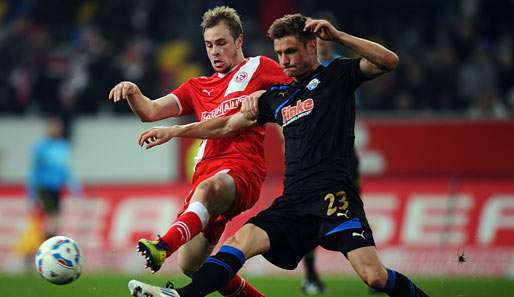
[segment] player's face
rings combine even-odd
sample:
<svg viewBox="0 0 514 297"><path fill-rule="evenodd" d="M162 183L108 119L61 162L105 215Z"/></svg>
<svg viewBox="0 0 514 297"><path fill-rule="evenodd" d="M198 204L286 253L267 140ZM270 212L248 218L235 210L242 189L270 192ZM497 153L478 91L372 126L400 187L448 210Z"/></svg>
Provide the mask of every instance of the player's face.
<svg viewBox="0 0 514 297"><path fill-rule="evenodd" d="M287 36L285 37L274 40L274 48L279 60L279 62L287 76L297 79L298 80L310 74L319 64L319 60L317 59L316 46L316 40L309 41L305 44L300 41L294 36Z"/></svg>
<svg viewBox="0 0 514 297"><path fill-rule="evenodd" d="M57 119L50 119L48 123L47 130L47 135L51 138L58 138L62 137L63 131L63 129L61 121Z"/></svg>
<svg viewBox="0 0 514 297"><path fill-rule="evenodd" d="M228 27L224 22L220 22L216 26L206 29L204 33L204 40L208 56L212 66L216 72L227 73L241 62L243 58L241 49L242 45L242 34L235 41L230 32Z"/></svg>

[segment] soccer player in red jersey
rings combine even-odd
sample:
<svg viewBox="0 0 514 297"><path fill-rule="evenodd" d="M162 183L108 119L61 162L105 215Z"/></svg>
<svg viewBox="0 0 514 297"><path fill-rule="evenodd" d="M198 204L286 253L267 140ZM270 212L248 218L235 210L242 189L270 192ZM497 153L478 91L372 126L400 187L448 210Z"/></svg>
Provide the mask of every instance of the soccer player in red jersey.
<svg viewBox="0 0 514 297"><path fill-rule="evenodd" d="M210 254L221 236L227 221L253 206L258 198L265 173L263 141L265 132L264 127L256 127L230 138L204 140L198 151L192 183L192 189L186 198L183 209L165 234L156 240L141 239L138 243L138 249L146 259L147 266L154 272L160 269L166 258L179 249L178 262L183 272L190 276L195 272ZM206 51L215 73L208 77L197 77L189 80L170 93L156 100L151 100L143 95L138 86L131 82L120 82L109 92L109 99L115 102L126 99L134 112L144 121L155 121L167 118L193 114L201 121L237 113L244 98L254 92L289 80L279 65L273 60L263 56L245 58L242 50L243 42L243 33L240 19L236 11L230 7L220 6L205 12L201 24ZM261 296L258 292L237 275L219 292L228 296Z"/></svg>

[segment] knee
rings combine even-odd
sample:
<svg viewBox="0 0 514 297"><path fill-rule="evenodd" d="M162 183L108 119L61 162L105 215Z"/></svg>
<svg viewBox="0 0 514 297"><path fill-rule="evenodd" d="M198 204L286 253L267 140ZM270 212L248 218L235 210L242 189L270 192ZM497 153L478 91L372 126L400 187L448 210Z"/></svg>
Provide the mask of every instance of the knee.
<svg viewBox="0 0 514 297"><path fill-rule="evenodd" d="M211 197L217 195L221 190L222 186L218 180L214 179L208 179L206 180L201 182L198 186L196 190L196 191L204 195L199 195L202 197ZM199 200L203 200L205 199L201 199Z"/></svg>
<svg viewBox="0 0 514 297"><path fill-rule="evenodd" d="M363 280L369 287L377 289L381 289L385 287L387 282L387 272L384 268L380 267L365 267L363 275L360 276Z"/></svg>
<svg viewBox="0 0 514 297"><path fill-rule="evenodd" d="M191 202L200 202L208 211L209 215L214 215L218 213L216 203L213 202L217 200L212 198L218 193L216 182L208 180L205 180L197 186L191 199Z"/></svg>
<svg viewBox="0 0 514 297"><path fill-rule="evenodd" d="M223 204L223 198L227 191L227 187L223 180L219 178L211 178L201 182L196 189L192 199L201 202L208 208L210 212L216 212L220 208L220 204Z"/></svg>
<svg viewBox="0 0 514 297"><path fill-rule="evenodd" d="M236 234L228 238L224 243L224 245L228 245L239 249L243 249L245 242L244 238L243 238L236 233Z"/></svg>
<svg viewBox="0 0 514 297"><path fill-rule="evenodd" d="M258 227L252 224L245 224L236 234L228 239L225 243L230 246L240 249L245 255L247 259L259 254L265 253L269 250L270 244L269 238L266 232Z"/></svg>
<svg viewBox="0 0 514 297"><path fill-rule="evenodd" d="M208 209L210 214L214 215L222 213L228 210L234 202L236 195L235 185L231 181L231 177L227 174L219 174L201 182L196 188L191 201L199 201Z"/></svg>

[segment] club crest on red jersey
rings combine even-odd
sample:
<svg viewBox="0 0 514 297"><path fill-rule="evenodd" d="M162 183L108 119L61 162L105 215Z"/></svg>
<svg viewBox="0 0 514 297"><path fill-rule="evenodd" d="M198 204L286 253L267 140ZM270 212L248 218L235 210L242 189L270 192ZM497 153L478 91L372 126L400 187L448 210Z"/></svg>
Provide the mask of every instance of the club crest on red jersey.
<svg viewBox="0 0 514 297"><path fill-rule="evenodd" d="M295 105L291 105L283 107L281 111L283 126L285 126L295 121L300 118L310 114L314 107L314 101L311 97L303 101L299 99Z"/></svg>
<svg viewBox="0 0 514 297"><path fill-rule="evenodd" d="M237 74L237 76L233 79L237 82L240 83L244 81L244 80L248 78L248 73L246 71L242 71Z"/></svg>

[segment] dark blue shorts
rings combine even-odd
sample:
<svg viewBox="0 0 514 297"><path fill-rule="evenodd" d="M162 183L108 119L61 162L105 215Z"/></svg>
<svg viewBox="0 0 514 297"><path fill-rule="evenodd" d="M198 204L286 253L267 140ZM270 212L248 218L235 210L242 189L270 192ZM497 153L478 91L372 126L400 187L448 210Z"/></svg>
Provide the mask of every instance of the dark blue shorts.
<svg viewBox="0 0 514 297"><path fill-rule="evenodd" d="M248 221L264 230L268 234L270 241L270 250L262 255L274 265L286 269L295 269L302 258L316 247L321 246L329 250L342 252L346 256L349 251L362 247L375 245L372 233L365 215L362 201L357 193L352 193L344 190L340 187L334 187L325 192L304 193L300 195L288 195L278 197L270 207L262 211Z"/></svg>

